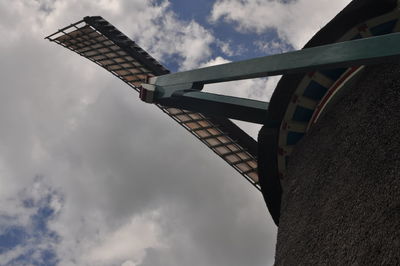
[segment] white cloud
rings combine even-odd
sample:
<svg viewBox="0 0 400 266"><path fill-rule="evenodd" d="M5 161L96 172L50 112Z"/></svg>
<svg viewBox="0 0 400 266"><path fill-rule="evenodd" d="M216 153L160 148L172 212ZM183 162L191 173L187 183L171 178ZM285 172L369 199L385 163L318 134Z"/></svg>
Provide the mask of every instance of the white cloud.
<svg viewBox="0 0 400 266"><path fill-rule="evenodd" d="M234 49L232 47L232 41L222 41L217 39L216 42L216 43L221 50L224 55L229 56L233 56L239 54L240 51L234 51Z"/></svg>
<svg viewBox="0 0 400 266"><path fill-rule="evenodd" d="M266 41L257 40L253 42L255 43L254 44L259 50L267 55L270 54L276 54L286 52L292 49L291 48L289 45L282 41L278 40Z"/></svg>
<svg viewBox="0 0 400 266"><path fill-rule="evenodd" d="M18 246L10 250L3 252L5 253L0 254L0 261L3 265L7 265L13 260L14 260L25 253L27 249L21 246Z"/></svg>
<svg viewBox="0 0 400 266"><path fill-rule="evenodd" d="M121 7L126 10L130 9L134 11L131 15L126 13L118 18L118 24L128 26L120 28L136 41L156 58L162 61L171 60L177 62L182 70L191 69L196 67L210 57L211 53L210 45L215 41L214 36L207 30L195 21L181 21L176 16L169 8L169 3L165 0L159 5L155 7L144 1L135 1L135 3L126 1ZM140 2L139 6L136 2Z"/></svg>
<svg viewBox="0 0 400 266"><path fill-rule="evenodd" d="M231 61L224 58L220 56L215 57L217 58L213 58L208 61L203 63L200 67L207 67L217 65L223 64L231 62Z"/></svg>
<svg viewBox="0 0 400 266"><path fill-rule="evenodd" d="M264 0L218 0L214 5L210 17L210 21L215 22L222 20L229 23L235 23L237 31L248 32L255 32L259 34L263 34L269 30L276 30L280 38L292 45L297 49L301 48L314 34L328 22L342 9L351 1L349 0L330 1L328 0L299 0L286 3L276 0L262 1Z"/></svg>
<svg viewBox="0 0 400 266"><path fill-rule="evenodd" d="M160 239L161 229L157 222L159 219L157 211L144 215L132 217L127 223L119 227L115 231L108 234L103 239L92 244L94 247L90 249L86 258L85 258L89 263L98 265L102 264L107 265L114 261L125 261L125 264L130 265L128 264L138 265L142 262L148 248L162 248L163 246Z"/></svg>
<svg viewBox="0 0 400 266"><path fill-rule="evenodd" d="M136 266L137 264L132 261L128 260L129 261L125 261L125 262L120 265L122 266Z"/></svg>

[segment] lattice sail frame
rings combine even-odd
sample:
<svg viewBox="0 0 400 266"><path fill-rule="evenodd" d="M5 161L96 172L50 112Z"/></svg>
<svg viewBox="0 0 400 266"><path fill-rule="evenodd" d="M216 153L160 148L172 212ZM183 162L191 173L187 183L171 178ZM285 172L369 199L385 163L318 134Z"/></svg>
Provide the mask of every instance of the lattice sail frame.
<svg viewBox="0 0 400 266"><path fill-rule="evenodd" d="M101 17L85 17L84 19L60 30L45 38L69 49L90 60L113 74L139 93L139 87L151 77L170 73L169 71L131 40L112 25ZM235 169L260 191L257 168L256 142L228 119L218 117L208 117L200 113L157 105L162 111L171 117Z"/></svg>

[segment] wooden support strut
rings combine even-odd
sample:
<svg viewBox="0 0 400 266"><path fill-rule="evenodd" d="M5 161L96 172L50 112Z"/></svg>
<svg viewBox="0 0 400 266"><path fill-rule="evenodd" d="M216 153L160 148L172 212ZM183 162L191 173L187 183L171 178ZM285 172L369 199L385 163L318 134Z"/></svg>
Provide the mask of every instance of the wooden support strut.
<svg viewBox="0 0 400 266"><path fill-rule="evenodd" d="M263 124L267 114L268 103L264 102L235 97L200 92L204 84L214 83L286 74L360 65L366 65L397 61L400 57L400 32L381 36L361 39L315 47L292 52L269 56L192 70L153 77L149 79L149 84L142 84L142 95L147 95L141 99L150 103L157 103L165 106L182 108L207 114Z"/></svg>

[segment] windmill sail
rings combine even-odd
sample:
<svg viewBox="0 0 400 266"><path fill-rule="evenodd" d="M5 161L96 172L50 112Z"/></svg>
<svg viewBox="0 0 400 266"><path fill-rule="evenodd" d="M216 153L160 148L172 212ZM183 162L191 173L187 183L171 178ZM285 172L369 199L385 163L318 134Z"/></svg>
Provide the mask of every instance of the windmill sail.
<svg viewBox="0 0 400 266"><path fill-rule="evenodd" d="M113 74L138 92L141 84L146 82L150 77L168 74L169 71L125 35L100 16L86 17L82 20L64 28L45 38L59 44L73 51L97 64ZM257 142L249 136L227 118L206 116L200 113L157 105L161 110L172 118L202 142L241 174L260 191L257 169Z"/></svg>

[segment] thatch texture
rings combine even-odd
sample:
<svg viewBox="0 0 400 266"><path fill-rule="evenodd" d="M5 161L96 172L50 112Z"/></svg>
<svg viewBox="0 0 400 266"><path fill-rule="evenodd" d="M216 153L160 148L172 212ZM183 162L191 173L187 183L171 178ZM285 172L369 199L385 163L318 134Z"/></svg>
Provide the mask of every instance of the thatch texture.
<svg viewBox="0 0 400 266"><path fill-rule="evenodd" d="M400 65L380 65L367 68L357 85L353 88L328 111L297 146L289 161L287 174L282 182L283 193L276 254L276 265L400 265Z"/></svg>

